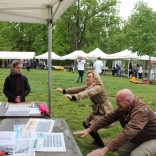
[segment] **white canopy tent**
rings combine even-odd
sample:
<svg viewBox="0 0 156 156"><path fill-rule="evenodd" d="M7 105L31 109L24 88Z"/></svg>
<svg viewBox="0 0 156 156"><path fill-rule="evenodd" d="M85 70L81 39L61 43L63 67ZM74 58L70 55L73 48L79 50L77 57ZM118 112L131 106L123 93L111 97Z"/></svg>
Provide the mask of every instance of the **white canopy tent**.
<svg viewBox="0 0 156 156"><path fill-rule="evenodd" d="M132 59L143 60L149 60L149 56L147 55L145 55L139 56L137 52L133 53L133 52L127 49L125 50L124 50L120 52L112 54L107 55L106 58L107 59L123 59L128 60Z"/></svg>
<svg viewBox="0 0 156 156"><path fill-rule="evenodd" d="M142 60L149 60L149 57L151 56L145 55L139 56L137 52L129 54L128 55L124 57L127 59L131 59Z"/></svg>
<svg viewBox="0 0 156 156"><path fill-rule="evenodd" d="M80 57L85 57L86 59L87 55L87 54L81 50L77 50L67 55L62 56L63 59L74 60L75 60L79 57L82 56Z"/></svg>
<svg viewBox="0 0 156 156"><path fill-rule="evenodd" d="M33 0L35 1L29 0L0 0L0 20L3 21L21 22L34 23L39 23L46 24L51 21L52 23L56 21L56 19L58 19L76 0Z"/></svg>
<svg viewBox="0 0 156 156"><path fill-rule="evenodd" d="M53 52L51 52L51 60L63 60L61 56L58 55ZM48 59L48 52L45 53L37 56L34 57L37 59Z"/></svg>
<svg viewBox="0 0 156 156"><path fill-rule="evenodd" d="M102 51L98 48L95 49L89 53L87 55L87 59L94 59L100 57L104 59L107 57L107 54Z"/></svg>
<svg viewBox="0 0 156 156"><path fill-rule="evenodd" d="M117 52L119 53L110 54L106 56L106 59L125 59L125 57L131 55L132 52L128 50L123 50L125 51ZM127 59L127 58L126 57L126 59Z"/></svg>
<svg viewBox="0 0 156 156"><path fill-rule="evenodd" d="M35 52L12 52L4 51L0 51L0 59L33 59L35 56Z"/></svg>
<svg viewBox="0 0 156 156"><path fill-rule="evenodd" d="M52 98L51 100L52 92L52 88L51 69L51 61L52 41L52 24L77 0L33 0L35 1L29 0L0 0L0 21L22 22L33 23L49 24L48 25L48 83L49 81L48 88L48 105L50 113L51 113L51 106Z"/></svg>

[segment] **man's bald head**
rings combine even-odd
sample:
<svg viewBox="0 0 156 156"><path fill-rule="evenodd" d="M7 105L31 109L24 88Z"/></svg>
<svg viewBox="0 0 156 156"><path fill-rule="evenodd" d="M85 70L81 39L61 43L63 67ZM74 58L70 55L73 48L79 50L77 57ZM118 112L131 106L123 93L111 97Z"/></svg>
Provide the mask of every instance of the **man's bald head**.
<svg viewBox="0 0 156 156"><path fill-rule="evenodd" d="M127 99L132 99L133 101L134 97L134 94L132 93L133 92L128 89L122 89L124 90L120 90L117 94L116 96L122 97L124 100Z"/></svg>
<svg viewBox="0 0 156 156"><path fill-rule="evenodd" d="M116 95L116 102L120 110L124 110L127 111L134 98L134 94L129 90L127 89L122 89L124 90L120 90Z"/></svg>

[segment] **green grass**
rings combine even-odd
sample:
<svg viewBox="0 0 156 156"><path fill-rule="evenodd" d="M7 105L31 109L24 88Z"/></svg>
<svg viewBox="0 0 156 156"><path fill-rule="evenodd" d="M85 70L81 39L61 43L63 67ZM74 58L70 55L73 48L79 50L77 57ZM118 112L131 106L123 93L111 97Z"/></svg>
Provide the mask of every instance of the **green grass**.
<svg viewBox="0 0 156 156"><path fill-rule="evenodd" d="M85 84L85 79L82 84L76 84L78 73L73 73L61 71L52 71L52 117L57 118L64 118L66 121L71 131L72 132L83 129L82 123L87 116L91 111L91 103L89 99L86 99L82 101L75 102L71 102L60 93L56 92L55 88L59 87L66 88L71 87L80 86ZM155 110L156 106L156 100L155 96L156 86L154 85L136 84L130 83L128 78L124 78L112 77L111 75L101 76L108 94L108 96L114 107L115 107L115 96L118 91L124 88L127 88L133 91L135 95L139 97L152 108ZM27 76L29 80L31 87L31 91L30 95L25 99L28 101L42 101L48 103L48 71L44 70L32 69L29 73L23 68L23 74ZM121 128L117 122L114 127L100 130L99 132L106 144L110 142L116 135L117 133L121 131ZM78 137L74 137L83 155L85 155L96 147L92 146L87 143L92 140L91 137L83 138ZM3 93L3 86L6 76L10 73L10 69L4 69L0 68L0 101L6 101L6 98ZM107 156L116 156L118 155L112 152L107 154Z"/></svg>

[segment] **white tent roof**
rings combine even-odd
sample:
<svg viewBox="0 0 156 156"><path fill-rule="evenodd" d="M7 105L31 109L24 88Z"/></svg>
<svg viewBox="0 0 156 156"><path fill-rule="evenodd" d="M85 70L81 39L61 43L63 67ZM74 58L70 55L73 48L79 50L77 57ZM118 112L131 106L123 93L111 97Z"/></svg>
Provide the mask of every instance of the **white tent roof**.
<svg viewBox="0 0 156 156"><path fill-rule="evenodd" d="M73 60L74 60L81 56L81 57L85 57L88 55L86 53L81 50L77 50L67 55L61 57L64 59Z"/></svg>
<svg viewBox="0 0 156 156"><path fill-rule="evenodd" d="M92 59L100 57L103 58L104 58L108 55L102 51L98 48L95 49L89 53L87 55L88 60L90 58L94 58Z"/></svg>
<svg viewBox="0 0 156 156"><path fill-rule="evenodd" d="M133 53L132 51L126 49L126 50L116 53L112 54L106 56L106 59L125 59L129 60L130 59L145 60L149 60L149 56L147 55L145 55L139 56L137 52Z"/></svg>
<svg viewBox="0 0 156 156"><path fill-rule="evenodd" d="M0 51L0 59L33 59L35 56L35 52L12 52Z"/></svg>
<svg viewBox="0 0 156 156"><path fill-rule="evenodd" d="M54 60L63 60L61 56L58 55L53 52L51 52L51 59ZM48 52L45 53L37 56L34 57L37 59L48 59Z"/></svg>
<svg viewBox="0 0 156 156"><path fill-rule="evenodd" d="M149 60L149 56L147 55L145 55L139 56L137 52L133 53L129 54L131 55L125 56L129 59L133 59L142 60Z"/></svg>
<svg viewBox="0 0 156 156"><path fill-rule="evenodd" d="M126 56L131 55L131 51L127 50L122 51L117 53L107 55L107 57L105 58L110 59L125 59Z"/></svg>
<svg viewBox="0 0 156 156"><path fill-rule="evenodd" d="M41 23L45 24L47 23L47 19L51 19L54 22L67 10L72 3L76 1L77 0L0 0L0 21L5 21L20 22L37 23Z"/></svg>

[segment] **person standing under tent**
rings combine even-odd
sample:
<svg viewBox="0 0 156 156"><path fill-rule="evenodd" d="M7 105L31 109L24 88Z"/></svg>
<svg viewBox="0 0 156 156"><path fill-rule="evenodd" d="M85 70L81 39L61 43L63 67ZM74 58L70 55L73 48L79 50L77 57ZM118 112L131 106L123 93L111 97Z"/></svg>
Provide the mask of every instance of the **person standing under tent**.
<svg viewBox="0 0 156 156"><path fill-rule="evenodd" d="M99 56L94 64L94 68L98 75L101 75L102 71L103 64L100 57Z"/></svg>
<svg viewBox="0 0 156 156"><path fill-rule="evenodd" d="M142 78L142 71L143 73L142 65L140 63L138 74L139 74L139 78Z"/></svg>
<svg viewBox="0 0 156 156"><path fill-rule="evenodd" d="M131 78L133 74L133 70L132 63L130 61L129 68L129 78Z"/></svg>
<svg viewBox="0 0 156 156"><path fill-rule="evenodd" d="M16 60L12 62L11 68L11 72L9 76L5 79L3 91L5 95L8 99L8 102L18 103L23 102L25 102L25 97L29 94L31 89L30 90L30 86L28 80L26 76L22 75L22 69L23 65L21 61L17 60Z"/></svg>
<svg viewBox="0 0 156 156"><path fill-rule="evenodd" d="M118 73L118 77L122 76L121 75L121 68L117 63L116 66Z"/></svg>
<svg viewBox="0 0 156 156"><path fill-rule="evenodd" d="M31 65L31 60L29 58L27 61L27 71L31 72L30 71Z"/></svg>
<svg viewBox="0 0 156 156"><path fill-rule="evenodd" d="M80 79L81 79L81 84L83 80L84 70L84 65L86 62L86 61L83 57L79 57L77 58L78 68L78 75L79 73L77 81L78 84Z"/></svg>

